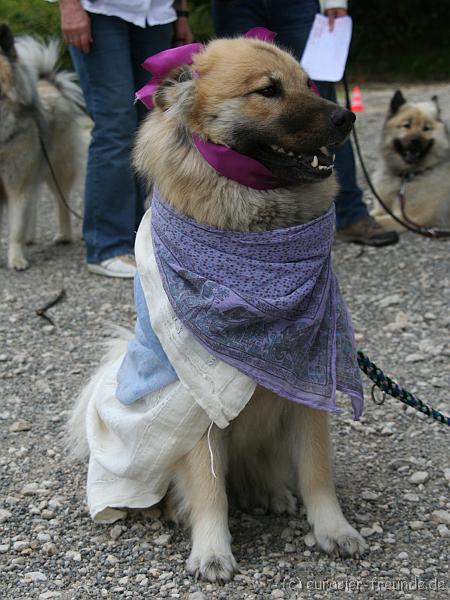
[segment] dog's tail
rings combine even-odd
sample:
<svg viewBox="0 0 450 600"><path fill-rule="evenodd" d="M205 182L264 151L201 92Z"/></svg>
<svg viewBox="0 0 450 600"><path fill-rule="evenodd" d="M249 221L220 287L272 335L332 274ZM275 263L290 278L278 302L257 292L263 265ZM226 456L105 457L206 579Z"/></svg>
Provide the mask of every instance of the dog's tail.
<svg viewBox="0 0 450 600"><path fill-rule="evenodd" d="M114 327L114 331L117 337L106 342L106 352L102 364L86 385L81 391L76 400L67 428L68 437L67 442L67 448L69 457L73 460L80 460L86 458L89 454L89 449L86 431L86 416L88 405L94 395L97 386L111 366L115 362L126 352L128 341L132 336L132 332L122 327Z"/></svg>
<svg viewBox="0 0 450 600"><path fill-rule="evenodd" d="M61 46L59 40L53 39L47 43L33 37L24 35L15 39L15 46L21 63L31 71L36 78L36 80L45 79L51 82L72 105L79 112L85 112L85 104L82 92L77 82L75 73L63 70L59 70L59 65L61 53Z"/></svg>

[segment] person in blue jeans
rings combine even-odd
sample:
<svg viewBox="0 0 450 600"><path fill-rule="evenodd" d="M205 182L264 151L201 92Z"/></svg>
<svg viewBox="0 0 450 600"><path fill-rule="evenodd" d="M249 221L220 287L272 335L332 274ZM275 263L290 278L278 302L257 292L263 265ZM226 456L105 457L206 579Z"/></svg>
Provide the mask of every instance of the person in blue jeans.
<svg viewBox="0 0 450 600"><path fill-rule="evenodd" d="M61 28L65 42L69 44L70 54L84 94L87 110L94 122L88 156L85 192L83 235L86 244L88 271L107 276L129 278L133 277L136 269L133 253L135 234L144 211L145 187L135 176L131 164L131 152L137 126L148 110L140 103L134 103L135 91L148 82L148 74L141 66L147 57L170 47L174 35L176 44L191 43L192 37L187 20L188 14L183 0L174 5L173 0L132 0L60 0Z"/></svg>
<svg viewBox="0 0 450 600"><path fill-rule="evenodd" d="M277 33L276 42L294 52L295 56L300 60L316 14L320 11L319 0L212 0L212 13L215 32L218 37L226 37L242 34L254 27L265 27ZM362 197L362 191L357 185L354 155L351 143L348 141L336 150L336 168L340 191L335 201L336 209L337 235L339 240L377 246L383 246L398 242L398 233L385 231L369 214ZM346 0L323 0L324 12L328 16L330 29L333 27L334 19L347 14ZM331 101L337 102L334 83L316 81L317 86L321 95Z"/></svg>

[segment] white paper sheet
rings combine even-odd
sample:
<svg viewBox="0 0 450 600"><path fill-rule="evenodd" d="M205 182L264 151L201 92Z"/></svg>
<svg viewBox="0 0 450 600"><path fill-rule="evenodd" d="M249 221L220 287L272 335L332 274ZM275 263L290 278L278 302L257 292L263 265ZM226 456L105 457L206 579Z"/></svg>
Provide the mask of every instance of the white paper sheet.
<svg viewBox="0 0 450 600"><path fill-rule="evenodd" d="M348 16L337 18L334 22L334 28L332 32L329 31L328 18L317 13L301 60L302 66L313 80L334 82L342 80L348 55L352 32L352 19Z"/></svg>

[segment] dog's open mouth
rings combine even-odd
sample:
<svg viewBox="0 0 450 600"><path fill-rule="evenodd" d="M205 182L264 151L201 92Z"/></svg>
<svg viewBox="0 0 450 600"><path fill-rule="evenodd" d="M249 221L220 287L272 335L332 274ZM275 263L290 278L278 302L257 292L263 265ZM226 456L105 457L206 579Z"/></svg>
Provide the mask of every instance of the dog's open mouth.
<svg viewBox="0 0 450 600"><path fill-rule="evenodd" d="M404 145L398 138L394 142L394 147L397 152L407 164L413 165L416 164L424 158L430 150L434 140L429 140L428 143L419 145L420 144L416 144Z"/></svg>
<svg viewBox="0 0 450 600"><path fill-rule="evenodd" d="M331 150L324 146L312 152L292 150L278 145L270 145L259 149L257 157L261 162L277 176L288 181L297 181L302 180L307 181L320 180L328 177L332 174L334 165L335 155Z"/></svg>
<svg viewBox="0 0 450 600"><path fill-rule="evenodd" d="M297 168L300 166L315 175L320 176L327 176L331 174L334 164L335 155L330 153L326 147L323 147L317 150L313 153L296 153L292 151L276 145L271 145L271 150L277 155L286 161L286 167L289 164L294 163Z"/></svg>

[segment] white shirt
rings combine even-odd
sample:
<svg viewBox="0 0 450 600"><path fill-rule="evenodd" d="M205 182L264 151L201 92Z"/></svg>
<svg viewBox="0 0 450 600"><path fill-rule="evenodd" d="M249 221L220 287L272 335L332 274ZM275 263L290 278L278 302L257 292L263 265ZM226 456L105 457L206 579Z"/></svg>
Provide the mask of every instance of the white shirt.
<svg viewBox="0 0 450 600"><path fill-rule="evenodd" d="M173 4L173 0L81 0L81 4L86 11L93 13L118 17L143 28L148 24L149 26L160 25L170 23L176 20L176 12Z"/></svg>
<svg viewBox="0 0 450 600"><path fill-rule="evenodd" d="M122 404L116 397L117 373L124 357L102 367L89 388L89 399L86 415L86 431L90 452L87 487L87 499L91 517L97 522L112 522L125 516L123 508L142 508L152 506L160 501L166 493L178 461L193 448L212 423L224 429L243 409L255 391L256 383L237 369L212 356L194 337L175 315L163 287L153 250L150 225L151 213L149 209L141 222L136 239L135 254L141 282L153 329L179 378L161 389L150 393L129 405Z"/></svg>

